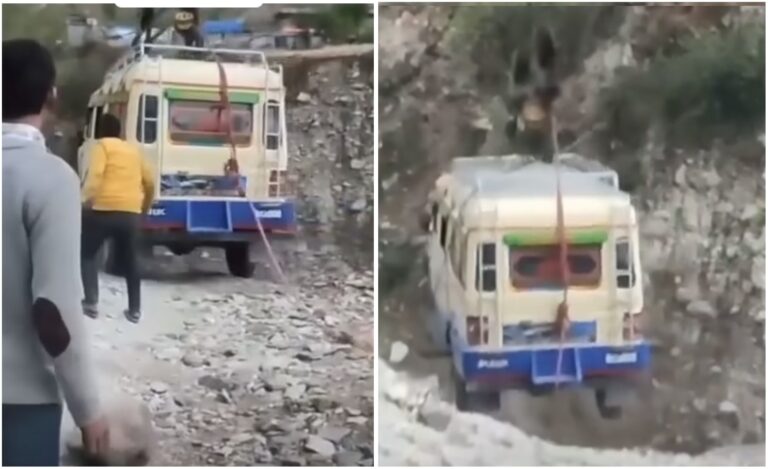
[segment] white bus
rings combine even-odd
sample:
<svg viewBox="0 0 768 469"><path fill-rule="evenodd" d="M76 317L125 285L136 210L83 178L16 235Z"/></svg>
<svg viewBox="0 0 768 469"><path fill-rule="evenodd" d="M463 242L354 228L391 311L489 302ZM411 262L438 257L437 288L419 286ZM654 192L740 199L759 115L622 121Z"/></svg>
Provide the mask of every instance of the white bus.
<svg viewBox="0 0 768 469"><path fill-rule="evenodd" d="M499 405L499 392L520 387L533 393L546 392L562 386L594 386L598 408L606 419L620 415L620 406L613 405L613 396L637 379L645 377L650 365L650 346L642 337L640 326L643 303L637 220L629 195L619 190L616 172L584 169L577 155L560 155L564 230L567 242L568 290L567 300L569 326L564 337L557 330L557 313L564 296L560 259L557 208L556 166L515 156L456 158L450 171L439 178L430 194L428 232L428 270L435 308L431 323L435 338L452 352L457 406L463 410Z"/></svg>
<svg viewBox="0 0 768 469"><path fill-rule="evenodd" d="M144 224L145 241L150 245L164 245L177 255L185 254L200 246L224 247L230 271L233 275L248 277L252 275L254 266L249 257L251 241L260 235L259 221L265 231L272 234L294 234L296 227L295 204L287 184L287 154L285 108L285 90L281 66L270 66L263 52L247 50L210 49L158 44L142 44L131 50L109 70L101 86L90 97L84 140L77 157L81 177L86 176L88 152L95 139L94 131L97 120L104 113L114 114L121 120L125 139L137 145L158 172L157 199ZM222 79L214 55L219 57L224 69L231 112L231 126L239 170L239 187L230 187L233 179L223 171L231 155L230 140L224 130L221 93Z"/></svg>

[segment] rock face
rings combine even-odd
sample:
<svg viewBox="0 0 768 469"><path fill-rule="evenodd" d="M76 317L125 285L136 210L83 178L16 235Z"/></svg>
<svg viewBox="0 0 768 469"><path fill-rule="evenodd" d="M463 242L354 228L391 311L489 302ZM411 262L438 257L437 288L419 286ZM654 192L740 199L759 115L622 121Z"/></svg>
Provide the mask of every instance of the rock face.
<svg viewBox="0 0 768 469"><path fill-rule="evenodd" d="M300 206L298 215L305 230L331 233L334 240L342 244L351 243L368 254L358 262L369 267L372 263L370 239L373 233L373 92L370 64L360 60L347 62L330 62L321 64L309 71L306 87L299 94L296 101L287 106L287 116L289 136L289 164Z"/></svg>
<svg viewBox="0 0 768 469"><path fill-rule="evenodd" d="M663 446L702 450L717 444L753 443L764 440L764 321L765 209L763 196L766 184L758 168L722 150L712 149L692 157L669 158L653 151L637 157L648 159L652 183L638 190L634 197L641 208L642 259L647 278L646 306L652 336L663 344L657 353L659 391L658 423L670 427L677 436L669 438ZM718 417L714 410L722 399L728 399L729 406L736 406L744 417L735 424ZM711 404L704 409L690 408L690 389ZM763 149L750 156L757 161ZM675 357L668 353L675 348L679 351ZM660 412L671 412L663 418Z"/></svg>

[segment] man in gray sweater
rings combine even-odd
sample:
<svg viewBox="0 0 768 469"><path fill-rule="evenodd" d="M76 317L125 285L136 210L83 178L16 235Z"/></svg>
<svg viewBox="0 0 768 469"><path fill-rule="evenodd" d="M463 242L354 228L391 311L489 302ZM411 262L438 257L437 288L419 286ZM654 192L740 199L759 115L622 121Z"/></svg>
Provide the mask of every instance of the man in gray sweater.
<svg viewBox="0 0 768 469"><path fill-rule="evenodd" d="M44 112L55 99L55 68L50 54L37 42L30 40L3 40L2 173L2 429L2 464L14 466L59 466L59 441L62 412L61 393L76 423L81 428L85 449L94 456L105 453L108 446L108 428L101 412L84 317L81 308L80 251L81 209L79 181L75 173L63 160L48 152L41 131Z"/></svg>

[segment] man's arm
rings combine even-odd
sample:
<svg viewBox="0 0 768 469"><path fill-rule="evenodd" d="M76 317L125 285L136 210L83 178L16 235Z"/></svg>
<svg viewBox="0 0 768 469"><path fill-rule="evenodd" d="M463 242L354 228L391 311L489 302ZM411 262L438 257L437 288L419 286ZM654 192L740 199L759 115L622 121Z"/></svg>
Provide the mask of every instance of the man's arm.
<svg viewBox="0 0 768 469"><path fill-rule="evenodd" d="M56 375L68 407L77 425L83 427L99 417L100 412L94 366L89 351L89 343L81 307L82 289L80 267L81 208L78 179L72 170L62 165L60 171L54 171L56 184L46 185L41 192L31 194L28 204L27 214L32 267L33 321L42 345L53 360Z"/></svg>
<svg viewBox="0 0 768 469"><path fill-rule="evenodd" d="M101 187L106 166L106 160L107 156L102 144L96 142L92 150L87 174L83 189L82 200L86 205L92 202Z"/></svg>

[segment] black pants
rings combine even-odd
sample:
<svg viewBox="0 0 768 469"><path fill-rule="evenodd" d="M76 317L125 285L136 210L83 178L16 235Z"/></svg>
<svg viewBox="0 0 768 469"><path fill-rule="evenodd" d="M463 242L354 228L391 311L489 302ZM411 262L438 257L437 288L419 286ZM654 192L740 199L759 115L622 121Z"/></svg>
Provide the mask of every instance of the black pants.
<svg viewBox="0 0 768 469"><path fill-rule="evenodd" d="M126 278L129 307L130 312L140 312L140 281L138 261L139 257L139 242L141 215L127 212L84 210L83 216L81 253L82 257L82 278L85 295L85 303L95 306L98 302L98 254L105 240L109 240L113 242L119 268Z"/></svg>
<svg viewBox="0 0 768 469"><path fill-rule="evenodd" d="M57 404L25 405L2 404L2 466L59 466L59 450L60 430L62 414L62 407Z"/></svg>

